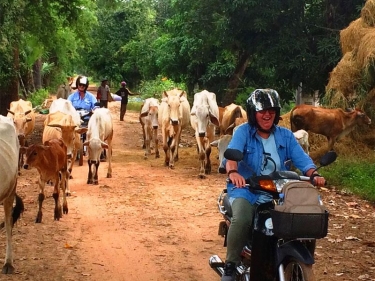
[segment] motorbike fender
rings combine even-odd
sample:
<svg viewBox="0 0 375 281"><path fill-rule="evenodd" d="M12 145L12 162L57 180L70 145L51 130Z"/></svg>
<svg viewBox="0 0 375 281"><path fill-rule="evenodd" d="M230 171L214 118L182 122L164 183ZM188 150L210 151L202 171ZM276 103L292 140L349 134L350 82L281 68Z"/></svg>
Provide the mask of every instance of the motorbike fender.
<svg viewBox="0 0 375 281"><path fill-rule="evenodd" d="M277 265L278 266L284 261L286 257L290 256L295 258L297 260L302 262L306 264L313 264L315 263L313 255L311 253L304 244L297 240L293 240L285 243L279 246L276 251Z"/></svg>

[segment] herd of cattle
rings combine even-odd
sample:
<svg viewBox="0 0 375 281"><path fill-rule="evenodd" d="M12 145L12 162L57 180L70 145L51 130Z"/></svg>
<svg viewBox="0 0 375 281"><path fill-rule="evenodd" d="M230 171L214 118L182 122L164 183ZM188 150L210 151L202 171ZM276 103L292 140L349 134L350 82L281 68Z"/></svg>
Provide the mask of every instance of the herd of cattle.
<svg viewBox="0 0 375 281"><path fill-rule="evenodd" d="M113 125L110 111L104 107L94 110L86 128L81 127L81 117L69 101L59 98L52 102L44 124L42 144L28 144L26 140L28 135L32 133L35 125L35 116L31 103L21 99L10 104L7 117L0 115L0 169L1 173L0 200L4 207L6 235L6 256L2 273L14 273L12 253L11 230L23 210L22 200L16 193L17 179L22 169L36 168L39 175L39 191L38 202L39 206L36 219L37 224L42 221L42 205L45 197L44 189L47 182L54 184L53 198L55 203L54 219L58 220L68 212L67 197L70 193L69 180L72 176L73 166L78 154L81 161L83 157L83 146L87 146L88 170L87 184L98 184L98 170L102 151L106 148L108 165L107 177L112 178L111 158L113 131ZM236 127L247 121L246 111L239 105L231 104L223 108L218 106L215 93L204 90L195 94L192 106L190 105L185 91L178 89L163 92L161 101L154 98L146 99L141 107L139 118L143 131L145 159L151 154L151 141L154 148L156 158L160 157L158 146L158 130L161 129L162 145L165 155L164 165L173 169L178 158L178 152L182 129L190 125L195 131L199 164L199 178L204 178L211 173L211 147L219 147L219 163ZM356 125L370 124L371 120L361 110L357 109L347 112L340 109L327 109L305 105L298 105L290 113L291 128L296 138L306 152L309 152L308 131L326 136L328 140L328 148L332 149L335 141L352 131ZM225 172L225 167L219 167L219 172ZM60 188L62 192L62 205L60 201ZM86 134L86 142L80 135ZM17 202L13 208L13 201ZM215 140L217 134L221 135Z"/></svg>
<svg viewBox="0 0 375 281"><path fill-rule="evenodd" d="M11 103L7 116L0 116L0 151L0 172L1 177L0 194L0 202L4 206L6 237L6 256L4 265L2 269L2 273L14 273L13 264L11 234L12 227L19 217L23 210L23 203L21 198L16 195L17 178L21 173L21 168L28 169L35 168L39 175L38 181L39 185L38 208L36 219L37 224L42 221L42 207L45 196L43 191L47 182L54 185L53 196L55 204L54 213L54 219L59 220L63 215L68 213L67 197L70 193L69 186L69 180L72 176L73 165L79 152L82 159L83 146L88 146L88 158L89 169L87 183L98 184L98 170L100 162L100 156L103 149L112 150L113 125L110 111L105 108L96 109L93 113L86 128L81 128L81 117L69 101L60 98L53 101L49 109L49 113L45 119L42 140L42 144L27 144L27 136L32 133L35 126L35 115L31 102L20 99ZM111 153L107 154L108 168L107 177L112 177L111 160ZM82 143L80 134L87 134L86 141ZM60 188L62 192L62 205L60 201ZM15 199L15 207L12 206Z"/></svg>
<svg viewBox="0 0 375 281"><path fill-rule="evenodd" d="M232 104L225 107L219 107L214 93L204 90L195 94L191 109L188 101L186 92L179 89L163 92L161 102L154 98L146 99L141 109L140 116L140 122L142 126L145 152L145 159L150 155L150 143L154 140L155 157L159 159L158 140L158 128L161 127L162 143L165 154L164 165L174 168L175 163L178 159L178 151L181 134L181 130L190 124L195 133L199 163L199 178L205 178L211 171L211 163L210 159L211 147L217 147L219 151L219 163L221 164L224 152L231 139L233 132L238 125L247 122L247 113L240 105ZM305 105L297 105L290 113L290 125L295 137L306 153L309 153L308 131L326 136L328 141L328 150L332 150L335 142L349 133L358 125L371 125L371 119L360 109L345 110L339 109L330 109ZM225 167L219 166L219 172L225 172ZM220 137L215 140L215 134L218 130Z"/></svg>

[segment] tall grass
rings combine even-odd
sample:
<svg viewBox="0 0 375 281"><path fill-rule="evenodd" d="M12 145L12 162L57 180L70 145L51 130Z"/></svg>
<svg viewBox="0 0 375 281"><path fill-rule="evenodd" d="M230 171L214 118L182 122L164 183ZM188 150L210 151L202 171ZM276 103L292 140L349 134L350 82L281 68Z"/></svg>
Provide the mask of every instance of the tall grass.
<svg viewBox="0 0 375 281"><path fill-rule="evenodd" d="M356 160L352 158L343 158L339 157L334 163L329 166L322 169L320 173L327 179L330 185L334 185L341 189L343 189L348 192L355 194L365 199L375 203L375 181L374 177L375 167L375 163L364 159Z"/></svg>

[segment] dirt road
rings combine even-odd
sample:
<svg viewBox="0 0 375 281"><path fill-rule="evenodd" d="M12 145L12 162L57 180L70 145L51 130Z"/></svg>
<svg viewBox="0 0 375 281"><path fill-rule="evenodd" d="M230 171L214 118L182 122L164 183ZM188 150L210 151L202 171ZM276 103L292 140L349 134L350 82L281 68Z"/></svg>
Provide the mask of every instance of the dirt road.
<svg viewBox="0 0 375 281"><path fill-rule="evenodd" d="M217 174L217 163L213 166L214 172L205 180L198 179L198 165L192 130L183 131L180 159L173 171L163 166L164 151L161 151L161 158L144 160L143 156L141 132L137 112L128 112L123 123L119 121L119 103L110 103L114 123L113 178L105 179L107 162L100 163L99 172L99 185L86 185L88 165L78 167L78 161L73 171L73 178L70 182L72 196L68 198L69 212L59 221L53 221L53 208L52 187L46 188L43 223L34 224L37 208L37 170L23 171L19 179L18 192L24 200L26 208L24 215L13 231L16 274L9 276L0 276L0 280L13 280L60 281L74 280L153 281L172 280L197 281L216 281L220 280L207 263L212 253L224 257L223 239L217 235L217 227L221 219L216 207L216 200L224 185L225 176ZM357 198L340 194L331 189L322 190L323 199L331 213L328 237L318 241L315 270L318 280L375 280L375 248L374 206ZM41 138L41 127L43 116L39 116L37 129L32 140ZM0 238L0 247L5 247L3 232ZM217 153L214 148L213 158L215 161ZM3 251L0 257L3 262Z"/></svg>

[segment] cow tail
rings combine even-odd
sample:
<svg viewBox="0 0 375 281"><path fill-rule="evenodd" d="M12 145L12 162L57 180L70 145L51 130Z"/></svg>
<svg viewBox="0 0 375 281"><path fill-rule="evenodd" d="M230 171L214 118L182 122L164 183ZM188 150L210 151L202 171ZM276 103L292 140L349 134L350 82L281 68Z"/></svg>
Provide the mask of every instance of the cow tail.
<svg viewBox="0 0 375 281"><path fill-rule="evenodd" d="M12 215L12 228L16 222L20 217L21 215L24 211L24 204L22 198L16 194L15 195L15 201L16 203L14 207L13 206ZM5 226L5 222L1 222L3 223L0 223L0 229L3 229Z"/></svg>
<svg viewBox="0 0 375 281"><path fill-rule="evenodd" d="M12 226L14 226L14 225L21 216L21 215L24 211L24 204L22 198L17 194L15 194L15 202L16 202L12 212L12 220L13 218Z"/></svg>

